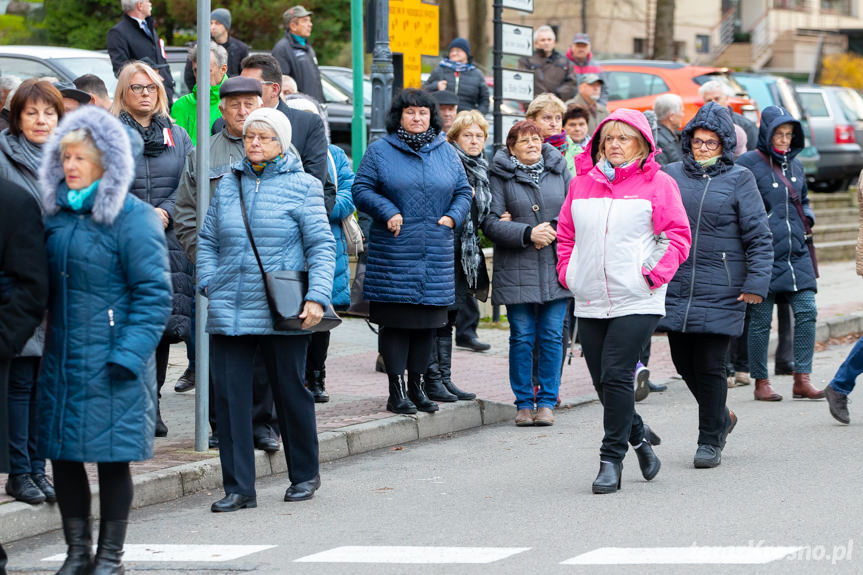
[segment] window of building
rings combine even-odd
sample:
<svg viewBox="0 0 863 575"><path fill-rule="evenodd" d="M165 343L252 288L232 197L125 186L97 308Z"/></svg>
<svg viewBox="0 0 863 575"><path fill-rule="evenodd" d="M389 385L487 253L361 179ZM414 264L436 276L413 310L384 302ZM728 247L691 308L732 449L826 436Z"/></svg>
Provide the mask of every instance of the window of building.
<svg viewBox="0 0 863 575"><path fill-rule="evenodd" d="M622 71L605 71L608 86L609 100L620 100L657 95L669 91L668 85L658 76L646 73Z"/></svg>
<svg viewBox="0 0 863 575"><path fill-rule="evenodd" d="M777 9L804 10L806 10L806 0L773 0L773 7Z"/></svg>
<svg viewBox="0 0 863 575"><path fill-rule="evenodd" d="M644 38L633 38L633 54L642 56L645 55L645 45L646 43Z"/></svg>
<svg viewBox="0 0 863 575"><path fill-rule="evenodd" d="M850 0L820 0L821 11L826 12L833 13L845 16L853 16L851 2Z"/></svg>
<svg viewBox="0 0 863 575"><path fill-rule="evenodd" d="M710 35L697 34L695 38L695 49L696 53L702 54L706 54L710 53Z"/></svg>

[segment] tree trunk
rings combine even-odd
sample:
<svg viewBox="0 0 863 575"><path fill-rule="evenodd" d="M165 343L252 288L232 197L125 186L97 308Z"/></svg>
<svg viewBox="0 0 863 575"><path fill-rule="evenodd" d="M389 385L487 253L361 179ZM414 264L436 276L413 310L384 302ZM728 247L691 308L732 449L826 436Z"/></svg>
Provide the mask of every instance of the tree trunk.
<svg viewBox="0 0 863 575"><path fill-rule="evenodd" d="M675 56L674 43L674 22L675 0L657 0L654 33L654 49L653 58L660 60L673 60Z"/></svg>
<svg viewBox="0 0 863 575"><path fill-rule="evenodd" d="M474 58L474 62L482 68L486 69L488 60L488 48L489 44L487 32L488 8L488 3L484 1L468 1L468 17L469 21L468 30L468 38Z"/></svg>
<svg viewBox="0 0 863 575"><path fill-rule="evenodd" d="M441 52L445 52L447 47L452 40L458 36L458 32L455 3L455 0L439 0L439 43Z"/></svg>

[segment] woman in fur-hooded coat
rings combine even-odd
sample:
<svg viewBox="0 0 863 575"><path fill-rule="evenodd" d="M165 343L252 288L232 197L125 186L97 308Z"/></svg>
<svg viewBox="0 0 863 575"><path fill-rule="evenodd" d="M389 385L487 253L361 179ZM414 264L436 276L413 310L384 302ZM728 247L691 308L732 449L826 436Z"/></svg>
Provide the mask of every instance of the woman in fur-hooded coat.
<svg viewBox="0 0 863 575"><path fill-rule="evenodd" d="M50 276L49 326L39 385L39 452L52 460L111 462L124 462L152 458L156 403L155 368L153 356L171 310L171 288L165 234L153 207L127 193L135 173L128 135L119 121L97 107L87 106L65 117L46 146L40 178ZM61 140L71 132L84 128L100 153L104 171L94 191L82 201L71 193L64 172Z"/></svg>

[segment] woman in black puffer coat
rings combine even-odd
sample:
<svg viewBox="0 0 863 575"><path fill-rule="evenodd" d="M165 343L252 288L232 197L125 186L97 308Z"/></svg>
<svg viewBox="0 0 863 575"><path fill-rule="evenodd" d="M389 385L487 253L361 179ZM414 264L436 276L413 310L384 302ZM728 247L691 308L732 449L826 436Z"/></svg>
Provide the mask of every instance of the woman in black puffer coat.
<svg viewBox="0 0 863 575"><path fill-rule="evenodd" d="M173 221L175 198L186 157L193 148L190 138L183 128L174 125L168 114L168 101L159 74L141 61L125 65L120 74L111 112L119 117L120 121L140 134L144 142L144 153L136 159L134 180L130 192L153 206L160 218L166 234L173 291L173 309L163 337L156 351L156 377L159 391L165 382L170 344L186 340L189 351L190 364L186 371L194 372L193 344L190 339L194 329L192 322L194 303L194 270L175 235ZM157 408L156 437L167 436L167 428Z"/></svg>
<svg viewBox="0 0 863 575"><path fill-rule="evenodd" d="M424 84L423 88L431 92L447 90L456 94L459 99L458 112L475 109L486 115L489 110L489 91L483 73L474 65L469 44L465 38L455 38L448 47L448 57L443 59L430 75Z"/></svg>
<svg viewBox="0 0 863 575"><path fill-rule="evenodd" d="M694 460L695 468L705 468L719 465L726 437L736 423L736 415L726 407L727 385L725 374L725 360L730 338L742 334L747 304L760 302L767 295L773 258L771 235L766 214L751 172L734 164L733 155L736 144L734 125L728 110L714 103L707 103L685 127L681 137L683 161L670 164L664 169L678 184L692 233L692 245L689 257L678 269L666 292L666 316L660 321L658 330L667 330L674 365L695 397L699 407L699 427L698 448Z"/></svg>
<svg viewBox="0 0 863 575"><path fill-rule="evenodd" d="M750 308L749 343L750 373L756 381L755 400L777 401L783 398L772 389L768 378L767 351L774 304L778 296L791 304L794 317L794 382L792 390L794 398L823 399L825 391L816 389L810 382L815 340L817 275L807 242L807 225L811 228L814 224L814 213L809 205L806 180L802 165L796 156L805 146L804 136L801 124L783 108L769 105L762 113L757 149L746 153L738 159L738 164L747 168L754 174L767 214L773 236L774 258L769 293L763 302Z"/></svg>

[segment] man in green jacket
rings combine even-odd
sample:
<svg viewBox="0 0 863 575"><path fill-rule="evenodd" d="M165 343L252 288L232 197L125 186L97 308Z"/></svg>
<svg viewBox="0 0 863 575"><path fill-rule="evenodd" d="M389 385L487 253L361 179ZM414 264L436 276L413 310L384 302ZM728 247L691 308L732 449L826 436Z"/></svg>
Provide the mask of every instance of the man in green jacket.
<svg viewBox="0 0 863 575"><path fill-rule="evenodd" d="M209 70L210 100L210 129L217 118L221 117L219 106L219 90L226 78L227 66L227 51L221 46L213 42L210 46L210 66ZM179 126L183 127L189 135L193 144L196 144L197 108L197 96L198 86L196 85L190 93L177 100L171 108L171 116ZM189 56L192 60L193 67L197 74L197 47L193 46L189 52Z"/></svg>

